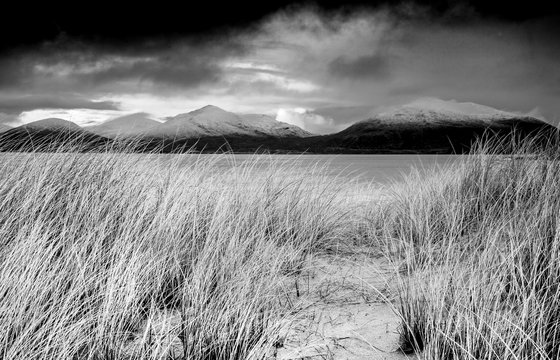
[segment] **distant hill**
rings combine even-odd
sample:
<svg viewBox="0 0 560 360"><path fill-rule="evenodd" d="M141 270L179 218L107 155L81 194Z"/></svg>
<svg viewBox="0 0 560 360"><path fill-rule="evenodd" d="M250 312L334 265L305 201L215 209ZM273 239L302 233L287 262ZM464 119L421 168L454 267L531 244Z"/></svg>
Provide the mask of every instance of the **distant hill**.
<svg viewBox="0 0 560 360"><path fill-rule="evenodd" d="M331 152L343 151L350 152L409 152L432 153L460 153L468 151L475 139L485 134L500 137L509 136L513 130L520 137L538 134L552 134L558 131L555 127L540 120L529 116L511 113L472 103L463 103L433 99L423 99L403 106L394 108L357 123L338 133L325 136L319 145L324 151Z"/></svg>
<svg viewBox="0 0 560 360"><path fill-rule="evenodd" d="M98 135L112 138L121 137L130 137L134 138L149 135L151 130L152 130L157 126L161 125L161 123L149 117L149 115L145 113L135 113L132 114L108 120L100 124L84 128L87 130Z"/></svg>
<svg viewBox="0 0 560 360"><path fill-rule="evenodd" d="M55 118L48 118L16 127L0 133L0 151L60 151L64 150L71 151L91 151L101 149L110 145L111 140L84 130L75 123L63 119Z"/></svg>
<svg viewBox="0 0 560 360"><path fill-rule="evenodd" d="M312 135L297 126L277 121L272 116L253 114L237 114L226 111L216 106L208 105L200 109L172 117L164 123L150 130L149 135L159 137L174 139L197 139L209 137L249 136L256 137L306 137Z"/></svg>
<svg viewBox="0 0 560 360"><path fill-rule="evenodd" d="M29 123L20 126L20 128L28 130L57 130L76 131L80 131L81 127L74 123L70 121L64 119L56 118L48 118L39 120Z"/></svg>

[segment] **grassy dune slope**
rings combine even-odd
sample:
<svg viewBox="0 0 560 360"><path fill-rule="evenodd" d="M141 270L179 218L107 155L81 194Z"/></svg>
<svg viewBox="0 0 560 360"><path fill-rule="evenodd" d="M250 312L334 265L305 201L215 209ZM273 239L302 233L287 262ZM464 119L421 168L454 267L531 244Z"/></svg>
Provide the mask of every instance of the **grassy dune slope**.
<svg viewBox="0 0 560 360"><path fill-rule="evenodd" d="M209 162L191 161L185 164L185 156L168 157L127 154L12 154L0 167L0 359L159 359L169 355L168 344L156 331L158 315L174 313L174 331L179 332L180 354L189 359L230 359L263 358L276 340L278 323L286 316L284 278L297 271L306 253L328 246L346 224L336 204L334 184L302 175L286 176L287 166L275 164L268 170L254 169L255 162L226 173Z"/></svg>
<svg viewBox="0 0 560 360"><path fill-rule="evenodd" d="M424 359L556 359L560 357L560 159L558 151L537 151L529 144L516 145L514 154L506 156L495 153L501 145L493 144L480 148L478 154L465 159L459 167L438 172L423 178L412 176L406 183L396 186L392 198L376 216L372 224L376 238L391 258L400 265L398 292L400 300L397 310L403 321L402 336L404 348L421 352Z"/></svg>

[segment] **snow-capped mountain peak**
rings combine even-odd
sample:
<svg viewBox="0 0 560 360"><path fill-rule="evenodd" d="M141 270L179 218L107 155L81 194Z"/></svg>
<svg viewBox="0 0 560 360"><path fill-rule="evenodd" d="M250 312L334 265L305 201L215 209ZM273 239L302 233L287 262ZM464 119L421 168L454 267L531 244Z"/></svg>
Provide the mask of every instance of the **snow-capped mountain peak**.
<svg viewBox="0 0 560 360"><path fill-rule="evenodd" d="M114 137L122 136L123 137L133 137L140 136L148 132L153 128L161 123L151 118L149 114L145 113L135 113L127 115L108 120L100 124L86 128L97 134L105 136Z"/></svg>
<svg viewBox="0 0 560 360"><path fill-rule="evenodd" d="M199 109L186 113L177 115L170 118L164 123L155 128L152 134L158 136L173 137L194 138L220 136L275 136L280 137L293 136L300 137L309 136L310 134L296 126L277 121L272 117L267 115L253 114L238 114L224 110L216 106L208 105Z"/></svg>
<svg viewBox="0 0 560 360"><path fill-rule="evenodd" d="M458 121L473 120L486 122L498 119L510 119L522 117L528 117L528 115L504 111L487 106L470 102L458 102L454 100L445 100L434 98L421 98L407 104L390 108L376 115L375 118L387 120L400 121L417 121L421 120L425 121L436 120Z"/></svg>
<svg viewBox="0 0 560 360"><path fill-rule="evenodd" d="M76 131L81 130L81 127L74 123L70 121L64 119L58 118L47 118L28 123L23 125L24 128L28 128L38 130L67 130Z"/></svg>

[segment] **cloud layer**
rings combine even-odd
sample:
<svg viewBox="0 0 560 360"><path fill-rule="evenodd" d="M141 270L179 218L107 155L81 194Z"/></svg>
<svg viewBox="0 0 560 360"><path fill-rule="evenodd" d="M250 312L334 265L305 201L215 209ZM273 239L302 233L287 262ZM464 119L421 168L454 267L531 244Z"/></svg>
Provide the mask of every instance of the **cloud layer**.
<svg viewBox="0 0 560 360"><path fill-rule="evenodd" d="M0 109L7 114L19 114L23 112L38 109L81 109L104 110L119 110L118 104L112 101L95 101L73 95L62 96L62 94L52 95L47 94L43 95L19 95L15 96L5 95L0 95Z"/></svg>
<svg viewBox="0 0 560 360"><path fill-rule="evenodd" d="M26 121L49 110L56 111L78 109L97 111L146 111L161 117L191 110L209 103L234 111L277 113L280 120L291 122L318 133L334 132L377 108L406 102L425 96L476 102L505 110L527 112L536 107L551 122L559 121L560 105L557 100L560 93L560 32L555 19L539 19L521 22L495 20L479 16L470 7L458 6L438 15L429 8L410 4L373 9L359 8L343 11L325 11L312 7L292 8L278 12L247 28L202 38L148 38L118 47L95 43L87 43L63 37L38 47L21 50L0 58L0 114L21 114Z"/></svg>

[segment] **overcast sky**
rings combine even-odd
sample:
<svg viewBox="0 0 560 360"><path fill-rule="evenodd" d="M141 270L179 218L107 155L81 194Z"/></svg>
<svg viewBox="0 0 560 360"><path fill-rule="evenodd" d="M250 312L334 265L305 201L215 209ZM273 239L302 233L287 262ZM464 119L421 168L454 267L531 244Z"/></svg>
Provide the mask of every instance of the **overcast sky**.
<svg viewBox="0 0 560 360"><path fill-rule="evenodd" d="M0 55L0 121L14 125L47 117L61 117L84 125L135 112L147 112L160 119L211 104L236 112L277 114L279 120L290 121L318 134L335 131L379 108L406 103L421 97L436 97L441 99L474 102L510 111L538 114L554 124L560 120L560 34L557 17L539 15L520 19L512 19L480 13L477 8L464 2L447 7L444 11L434 11L431 6L408 3L402 5L359 6L340 10L309 5L281 7L254 20L218 31L135 36L132 41L95 41L61 31L50 38L6 49Z"/></svg>

